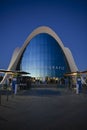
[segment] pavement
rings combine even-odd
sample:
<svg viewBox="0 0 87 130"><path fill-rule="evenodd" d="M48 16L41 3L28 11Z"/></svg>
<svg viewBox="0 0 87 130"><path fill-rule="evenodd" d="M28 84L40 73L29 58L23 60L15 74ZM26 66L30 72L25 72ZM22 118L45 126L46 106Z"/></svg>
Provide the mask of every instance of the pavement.
<svg viewBox="0 0 87 130"><path fill-rule="evenodd" d="M0 109L0 130L87 130L87 94L85 93L81 93L77 95L76 93L72 91L65 88L32 88L29 90L22 90L17 93L17 95L12 96L14 95L9 94L8 98L8 102L6 99L7 99L6 95L2 95Z"/></svg>

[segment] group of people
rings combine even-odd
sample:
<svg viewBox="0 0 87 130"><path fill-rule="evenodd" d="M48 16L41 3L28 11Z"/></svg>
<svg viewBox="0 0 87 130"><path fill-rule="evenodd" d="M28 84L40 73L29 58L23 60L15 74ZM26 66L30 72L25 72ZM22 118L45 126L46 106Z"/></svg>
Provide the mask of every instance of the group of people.
<svg viewBox="0 0 87 130"><path fill-rule="evenodd" d="M29 77L15 77L11 78L7 78L6 83L5 81L5 85L7 88L11 88L12 92L15 94L16 94L18 89L21 89L19 90L24 89L29 89L31 85L31 81Z"/></svg>
<svg viewBox="0 0 87 130"><path fill-rule="evenodd" d="M84 78L80 76L82 75L77 75L75 78L75 76L70 78L70 77L65 78L65 86L67 86L69 88L75 88L76 92L76 94L82 93L83 88L84 90L84 84L87 88L87 82L83 79Z"/></svg>

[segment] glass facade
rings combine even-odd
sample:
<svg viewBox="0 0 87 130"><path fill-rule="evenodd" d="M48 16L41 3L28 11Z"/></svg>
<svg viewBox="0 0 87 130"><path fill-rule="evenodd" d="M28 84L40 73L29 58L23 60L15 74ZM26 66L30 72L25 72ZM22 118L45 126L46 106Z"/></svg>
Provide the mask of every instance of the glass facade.
<svg viewBox="0 0 87 130"><path fill-rule="evenodd" d="M64 73L68 72L69 71L69 67L67 63L67 61L62 50L57 42L53 37L46 33L41 33L32 38L25 50L21 58L20 65L20 69L27 72L31 73L31 77L35 77L38 78L43 77L41 78L50 77L62 77Z"/></svg>

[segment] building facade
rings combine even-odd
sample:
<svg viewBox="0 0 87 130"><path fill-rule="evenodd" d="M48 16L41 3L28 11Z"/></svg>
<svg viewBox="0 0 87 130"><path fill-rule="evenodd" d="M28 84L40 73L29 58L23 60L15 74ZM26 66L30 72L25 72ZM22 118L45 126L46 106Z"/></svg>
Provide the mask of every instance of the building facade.
<svg viewBox="0 0 87 130"><path fill-rule="evenodd" d="M57 42L53 37L48 34L44 33L41 33L37 35L33 38L32 38L27 47L24 51L24 53L22 55L21 62L20 60L19 67L15 69L21 69L23 71L30 72L31 76L34 77L38 78L41 77L39 78L52 77L62 77L64 73L69 72L70 72L70 68L68 64L67 60L61 48Z"/></svg>
<svg viewBox="0 0 87 130"><path fill-rule="evenodd" d="M8 69L9 70L20 70L28 72L31 74L31 77L40 78L44 79L45 77L56 78L63 77L64 73L76 71L78 70L73 57L70 50L64 46L58 35L50 28L45 26L43 26L34 30L28 37L21 48L17 48L14 52L10 63Z"/></svg>

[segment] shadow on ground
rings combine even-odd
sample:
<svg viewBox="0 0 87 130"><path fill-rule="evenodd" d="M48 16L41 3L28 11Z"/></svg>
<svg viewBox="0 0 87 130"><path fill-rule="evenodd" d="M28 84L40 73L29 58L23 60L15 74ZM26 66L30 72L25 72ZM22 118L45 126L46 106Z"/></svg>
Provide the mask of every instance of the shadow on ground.
<svg viewBox="0 0 87 130"><path fill-rule="evenodd" d="M61 96L62 93L58 90L57 89L55 90L51 89L47 88L49 89L45 88L45 89L40 88L36 89L35 88L33 89L32 87L32 89L19 92L18 95L23 96L21 95L26 96Z"/></svg>

